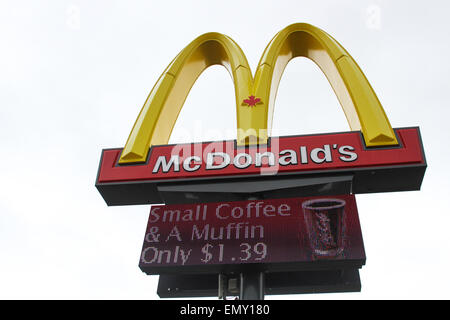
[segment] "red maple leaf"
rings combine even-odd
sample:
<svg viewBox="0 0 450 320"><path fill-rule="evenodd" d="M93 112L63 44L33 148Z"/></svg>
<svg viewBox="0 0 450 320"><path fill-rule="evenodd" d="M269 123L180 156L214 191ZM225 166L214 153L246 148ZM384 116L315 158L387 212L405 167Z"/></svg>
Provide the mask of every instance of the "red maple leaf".
<svg viewBox="0 0 450 320"><path fill-rule="evenodd" d="M256 105L261 103L261 99L259 98L254 98L256 97L252 95L248 97L250 98L249 99L245 99L244 98L243 103L250 107L252 107L256 106Z"/></svg>

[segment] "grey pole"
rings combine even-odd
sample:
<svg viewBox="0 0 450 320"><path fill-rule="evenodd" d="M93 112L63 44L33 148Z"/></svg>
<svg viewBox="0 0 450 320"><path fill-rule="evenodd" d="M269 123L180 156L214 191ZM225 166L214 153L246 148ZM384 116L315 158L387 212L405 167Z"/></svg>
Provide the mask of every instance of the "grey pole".
<svg viewBox="0 0 450 320"><path fill-rule="evenodd" d="M240 274L240 300L264 300L265 281L264 272L246 272Z"/></svg>
<svg viewBox="0 0 450 320"><path fill-rule="evenodd" d="M263 272L253 271L255 272L245 272L240 274L240 293L239 300L264 300L265 282L265 277ZM260 200L257 196L248 197L248 200Z"/></svg>

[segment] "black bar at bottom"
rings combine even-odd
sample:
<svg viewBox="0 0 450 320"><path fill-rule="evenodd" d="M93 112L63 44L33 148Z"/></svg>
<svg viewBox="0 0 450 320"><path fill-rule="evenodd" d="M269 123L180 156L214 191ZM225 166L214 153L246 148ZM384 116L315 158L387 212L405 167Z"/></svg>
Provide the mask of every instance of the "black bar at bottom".
<svg viewBox="0 0 450 320"><path fill-rule="evenodd" d="M361 285L358 268L346 268L348 269L312 271L288 272L264 273L264 291L265 295L296 294L323 293L344 292L357 292L361 291ZM160 298L179 298L202 297L217 297L218 287L217 274L208 274L206 275L160 275L157 292ZM237 295L229 291L227 295L232 296Z"/></svg>

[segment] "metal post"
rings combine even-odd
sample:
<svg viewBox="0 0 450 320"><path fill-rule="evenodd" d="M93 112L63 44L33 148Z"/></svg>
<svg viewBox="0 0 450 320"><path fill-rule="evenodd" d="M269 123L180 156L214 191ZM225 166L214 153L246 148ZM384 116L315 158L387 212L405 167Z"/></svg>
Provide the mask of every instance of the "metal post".
<svg viewBox="0 0 450 320"><path fill-rule="evenodd" d="M264 272L247 272L240 274L240 300L264 300L265 281Z"/></svg>
<svg viewBox="0 0 450 320"><path fill-rule="evenodd" d="M245 272L240 274L240 293L239 300L264 300L265 282L265 277L263 272ZM250 196L247 200L260 200L260 198L256 196Z"/></svg>
<svg viewBox="0 0 450 320"><path fill-rule="evenodd" d="M223 274L219 274L218 279L218 298L221 299L226 300L227 292L227 281L228 281L227 277Z"/></svg>

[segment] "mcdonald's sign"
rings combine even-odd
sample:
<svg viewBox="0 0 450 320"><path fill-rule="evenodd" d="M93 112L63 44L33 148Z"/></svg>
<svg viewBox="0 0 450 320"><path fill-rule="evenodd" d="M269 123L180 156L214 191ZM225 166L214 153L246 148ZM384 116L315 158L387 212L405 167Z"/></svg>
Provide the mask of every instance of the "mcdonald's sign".
<svg viewBox="0 0 450 320"><path fill-rule="evenodd" d="M146 204L178 201L191 202L202 200L218 200L213 195L220 194L220 199L232 201L246 199L245 195L259 193L281 198L301 192L305 195L318 191L327 192L362 193L419 190L426 168L426 162L418 126L393 129L379 100L360 68L347 51L332 37L318 28L308 24L299 23L288 26L275 35L264 51L254 76L240 47L228 36L218 33L207 33L195 39L180 52L162 74L151 91L140 112L124 147L102 150L96 185L108 205ZM283 71L290 60L300 56L307 57L317 64L327 77L341 104L352 131L347 132L283 137L271 137L272 120L277 90ZM221 64L229 71L235 88L237 123L237 140L170 145L166 145L187 95L198 77L208 66Z"/></svg>

